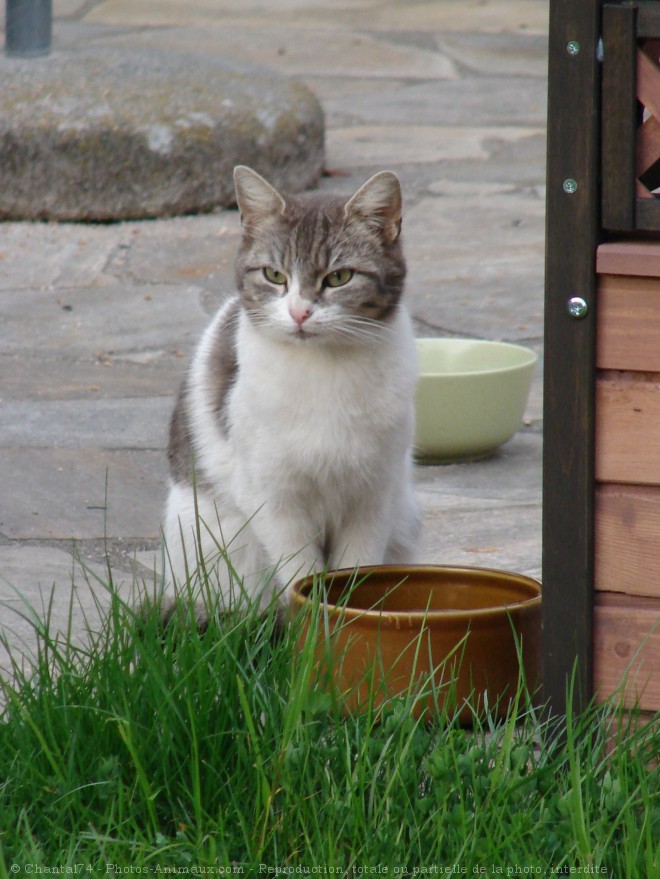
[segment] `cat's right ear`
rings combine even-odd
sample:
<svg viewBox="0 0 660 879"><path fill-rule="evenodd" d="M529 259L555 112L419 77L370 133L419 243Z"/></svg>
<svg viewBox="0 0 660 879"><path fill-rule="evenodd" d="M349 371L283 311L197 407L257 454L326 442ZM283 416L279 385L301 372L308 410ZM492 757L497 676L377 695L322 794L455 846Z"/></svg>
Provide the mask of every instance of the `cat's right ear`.
<svg viewBox="0 0 660 879"><path fill-rule="evenodd" d="M236 199L243 223L257 221L261 218L283 213L286 203L280 194L260 175L249 167L242 165L238 165L233 169Z"/></svg>

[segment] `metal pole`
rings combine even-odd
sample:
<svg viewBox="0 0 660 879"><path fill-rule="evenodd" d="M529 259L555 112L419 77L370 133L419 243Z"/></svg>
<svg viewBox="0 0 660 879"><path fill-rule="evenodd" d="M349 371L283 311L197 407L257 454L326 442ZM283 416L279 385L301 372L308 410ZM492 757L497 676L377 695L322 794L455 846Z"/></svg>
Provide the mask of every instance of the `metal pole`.
<svg viewBox="0 0 660 879"><path fill-rule="evenodd" d="M52 25L52 0L6 0L6 41L5 50L7 55L19 57L35 57L48 54L51 49Z"/></svg>

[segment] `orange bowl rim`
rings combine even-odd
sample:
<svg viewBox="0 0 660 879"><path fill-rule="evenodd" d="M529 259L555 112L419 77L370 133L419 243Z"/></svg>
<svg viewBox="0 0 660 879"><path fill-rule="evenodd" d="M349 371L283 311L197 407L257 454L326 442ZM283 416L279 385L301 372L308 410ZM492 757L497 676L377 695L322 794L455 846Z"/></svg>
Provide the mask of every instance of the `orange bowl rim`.
<svg viewBox="0 0 660 879"><path fill-rule="evenodd" d="M408 573L419 572L427 573L442 572L471 575L486 575L531 586L535 594L525 599L504 604L467 610L381 610L357 608L347 604L335 604L324 602L330 615L340 615L347 620L357 618L376 621L386 617L389 621L399 618L412 619L420 622L470 620L477 618L499 617L511 612L532 610L540 606L542 598L542 588L540 582L530 576L500 569L471 566L447 565L376 565L335 569L320 574L312 574L297 581L292 588L291 603L301 610L309 603L309 596L301 594L306 586L321 578L327 580L339 575L347 578L351 576L359 577L374 572L397 574L399 578L393 580L391 588L396 588L402 583Z"/></svg>

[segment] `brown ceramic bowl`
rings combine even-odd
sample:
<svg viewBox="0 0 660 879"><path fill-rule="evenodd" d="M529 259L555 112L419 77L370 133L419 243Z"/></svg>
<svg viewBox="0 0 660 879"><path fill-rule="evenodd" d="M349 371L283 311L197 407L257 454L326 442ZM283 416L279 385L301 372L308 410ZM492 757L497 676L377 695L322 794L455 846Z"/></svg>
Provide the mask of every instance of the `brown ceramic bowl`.
<svg viewBox="0 0 660 879"><path fill-rule="evenodd" d="M329 673L346 700L346 709L353 712L368 703L371 689L375 706L388 697L416 691L415 687L433 681L433 689L415 705L419 714L434 702L457 707L463 722L469 722L475 712L487 706L491 714L503 716L518 686L520 670L519 649L529 690L537 685L540 665L541 589L538 582L526 576L496 570L461 567L416 566L379 566L335 571L321 577L312 576L299 581L293 588L292 613L307 612L301 632L301 644L308 638L311 624L317 627L316 659L319 676ZM317 615L312 613L311 594L322 589L323 602Z"/></svg>

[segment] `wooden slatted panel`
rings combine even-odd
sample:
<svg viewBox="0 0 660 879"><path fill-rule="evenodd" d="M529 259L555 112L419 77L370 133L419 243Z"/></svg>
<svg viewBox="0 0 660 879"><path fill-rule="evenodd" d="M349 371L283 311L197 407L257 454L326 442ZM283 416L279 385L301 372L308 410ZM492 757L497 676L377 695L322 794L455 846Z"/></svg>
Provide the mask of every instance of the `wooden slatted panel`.
<svg viewBox="0 0 660 879"><path fill-rule="evenodd" d="M654 148L657 130L656 120L660 120L660 69L657 63L657 48L656 41L650 40L637 50L636 87L637 98L647 111L646 120L637 128L637 142L636 155L637 161L636 174L641 187L637 192L651 198L651 191L658 186L658 175L655 165L660 155Z"/></svg>
<svg viewBox="0 0 660 879"><path fill-rule="evenodd" d="M602 369L621 369L660 373L660 278L644 278L610 275L600 276L598 289L597 348L597 366ZM656 247L658 266L660 272L660 247Z"/></svg>
<svg viewBox="0 0 660 879"><path fill-rule="evenodd" d="M598 289L596 406L596 480L594 560L594 585L597 597L594 612L594 687L601 700L620 692L621 681L626 680L625 703L650 711L660 710L660 242L637 242L602 244L597 253Z"/></svg>
<svg viewBox="0 0 660 879"><path fill-rule="evenodd" d="M603 700L621 691L620 686L625 682L624 704L648 711L660 710L660 605L660 601L648 599L628 599L624 602L615 596L600 596L594 608L594 689L599 700Z"/></svg>
<svg viewBox="0 0 660 879"><path fill-rule="evenodd" d="M595 590L660 599L660 487L604 484L598 486L596 495L595 562Z"/></svg>

